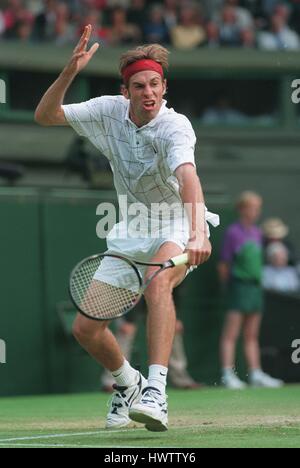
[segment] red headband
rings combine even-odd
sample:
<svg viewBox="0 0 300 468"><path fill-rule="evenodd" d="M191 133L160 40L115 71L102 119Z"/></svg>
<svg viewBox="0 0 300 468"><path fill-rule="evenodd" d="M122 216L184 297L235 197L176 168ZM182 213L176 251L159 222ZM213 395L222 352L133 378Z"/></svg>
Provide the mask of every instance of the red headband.
<svg viewBox="0 0 300 468"><path fill-rule="evenodd" d="M157 62L153 60L147 59L141 59L127 66L122 72L122 76L125 84L128 84L130 78L135 74L139 72L149 70L154 71L160 74L162 78L164 78L164 74L162 66Z"/></svg>

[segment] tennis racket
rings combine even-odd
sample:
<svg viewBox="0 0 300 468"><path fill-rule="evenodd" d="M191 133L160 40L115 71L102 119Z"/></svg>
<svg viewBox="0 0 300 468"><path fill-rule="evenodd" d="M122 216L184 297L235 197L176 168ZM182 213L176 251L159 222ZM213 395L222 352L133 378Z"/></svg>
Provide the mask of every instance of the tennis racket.
<svg viewBox="0 0 300 468"><path fill-rule="evenodd" d="M188 254L183 254L173 258L164 263L153 263L141 262L129 259L120 255L112 254L97 254L83 260L75 267L70 276L69 291L71 299L77 310L82 314L90 319L102 321L113 320L121 317L126 314L138 304L151 281L164 271L174 267L188 264ZM153 266L159 268L145 282L138 266Z"/></svg>

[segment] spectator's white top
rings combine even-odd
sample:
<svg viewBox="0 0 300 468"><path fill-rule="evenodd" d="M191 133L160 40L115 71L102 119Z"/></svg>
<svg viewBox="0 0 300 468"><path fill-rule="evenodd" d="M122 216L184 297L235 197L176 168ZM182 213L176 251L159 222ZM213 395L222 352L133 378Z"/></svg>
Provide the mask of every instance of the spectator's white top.
<svg viewBox="0 0 300 468"><path fill-rule="evenodd" d="M139 129L129 118L129 101L122 96L105 96L82 103L63 106L66 118L69 123L76 131L80 135L88 138L109 160L114 174L114 181L118 195L128 195L128 204L137 203L142 203L149 209L152 203L160 203L164 202L169 205L181 202L179 191L179 185L174 173L179 166L185 163L190 163L195 166L194 152L196 137L188 118L166 107L165 100L157 117Z"/></svg>
<svg viewBox="0 0 300 468"><path fill-rule="evenodd" d="M260 49L271 50L298 50L300 47L300 41L297 33L286 26L280 33L276 34L269 32L261 32L258 36L258 46Z"/></svg>
<svg viewBox="0 0 300 468"><path fill-rule="evenodd" d="M295 268L290 266L278 268L271 266L265 266L263 274L263 284L264 288L278 291L283 292L300 292L300 282Z"/></svg>

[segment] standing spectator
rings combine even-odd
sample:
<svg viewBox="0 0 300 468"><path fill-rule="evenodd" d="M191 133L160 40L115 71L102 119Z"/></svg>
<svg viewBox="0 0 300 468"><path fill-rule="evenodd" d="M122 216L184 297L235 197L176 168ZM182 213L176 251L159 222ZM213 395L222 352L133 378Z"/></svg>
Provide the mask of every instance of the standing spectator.
<svg viewBox="0 0 300 468"><path fill-rule="evenodd" d="M188 49L192 49L198 47L204 43L206 38L205 30L202 25L201 15L197 6L193 4L188 4L181 8L180 15L179 24L171 30L171 40L174 47L185 50Z"/></svg>
<svg viewBox="0 0 300 468"><path fill-rule="evenodd" d="M221 261L219 265L219 273L221 281L227 289L229 294L228 310L221 341L222 373L222 384L229 389L244 389L247 385L242 382L234 372L236 343L242 328L244 332L244 348L249 369L250 381L252 386L276 388L284 384L279 380L273 379L262 371L261 366L259 343L259 335L263 305L262 272L263 266L262 243L262 231L255 225L261 213L262 201L260 196L253 192L243 192L238 200L237 206L239 220L227 229L221 254Z"/></svg>
<svg viewBox="0 0 300 468"><path fill-rule="evenodd" d="M285 293L291 293L300 292L300 283L296 268L288 265L289 259L289 253L285 245L279 242L273 242L267 248L266 253L268 265L264 267L263 278L263 284L264 288Z"/></svg>

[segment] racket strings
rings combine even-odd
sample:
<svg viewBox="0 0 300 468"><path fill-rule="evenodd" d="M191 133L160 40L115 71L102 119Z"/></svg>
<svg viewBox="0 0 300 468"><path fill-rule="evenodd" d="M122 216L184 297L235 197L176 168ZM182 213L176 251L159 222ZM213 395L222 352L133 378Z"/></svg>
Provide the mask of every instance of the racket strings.
<svg viewBox="0 0 300 468"><path fill-rule="evenodd" d="M98 257L91 259L83 263L73 276L71 283L71 293L75 302L84 313L92 318L106 320L113 319L123 315L133 308L140 298L140 285L137 273L128 263L120 259ZM109 281L116 284L110 284L106 281Z"/></svg>

